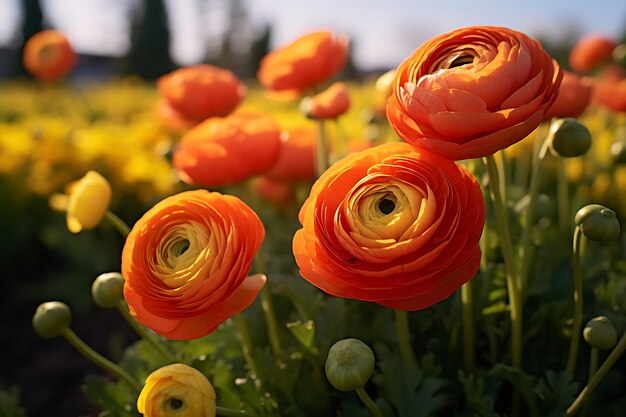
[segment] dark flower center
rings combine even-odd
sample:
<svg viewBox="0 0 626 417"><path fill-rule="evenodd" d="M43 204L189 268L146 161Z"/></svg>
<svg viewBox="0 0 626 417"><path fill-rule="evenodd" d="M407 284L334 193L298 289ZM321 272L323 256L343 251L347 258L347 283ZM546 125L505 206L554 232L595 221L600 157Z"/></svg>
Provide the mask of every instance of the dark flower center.
<svg viewBox="0 0 626 417"><path fill-rule="evenodd" d="M190 247L190 243L188 239L183 239L174 243L172 250L173 255L177 257L182 255Z"/></svg>
<svg viewBox="0 0 626 417"><path fill-rule="evenodd" d="M174 410L178 410L182 408L183 406L183 401L180 401L182 400L176 398L172 398L169 402L170 407Z"/></svg>
<svg viewBox="0 0 626 417"><path fill-rule="evenodd" d="M390 214L395 209L396 205L394 201L390 199L386 198L383 198L383 199L379 201L378 206L379 211L383 214L386 215Z"/></svg>

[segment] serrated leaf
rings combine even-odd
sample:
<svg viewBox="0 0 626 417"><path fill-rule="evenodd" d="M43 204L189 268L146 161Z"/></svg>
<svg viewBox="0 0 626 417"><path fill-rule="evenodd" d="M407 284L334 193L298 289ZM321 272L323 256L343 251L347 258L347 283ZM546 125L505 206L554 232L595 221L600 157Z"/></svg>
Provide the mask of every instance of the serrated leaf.
<svg viewBox="0 0 626 417"><path fill-rule="evenodd" d="M557 374L551 370L546 373L546 380L540 380L535 390L540 399L544 401L552 411L564 411L574 400L578 392L578 383L572 380L570 374L564 371Z"/></svg>
<svg viewBox="0 0 626 417"><path fill-rule="evenodd" d="M531 416L537 416L539 415L536 403L536 394L534 391L534 377L525 373L520 369L502 364L497 364L489 373L490 375L497 376L511 383L516 390L520 393L528 405L529 411Z"/></svg>

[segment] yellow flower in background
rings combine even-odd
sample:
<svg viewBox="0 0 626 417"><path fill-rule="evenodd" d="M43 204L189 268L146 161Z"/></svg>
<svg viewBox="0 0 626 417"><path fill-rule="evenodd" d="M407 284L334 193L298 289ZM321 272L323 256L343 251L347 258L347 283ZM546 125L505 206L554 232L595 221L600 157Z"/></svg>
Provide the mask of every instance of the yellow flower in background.
<svg viewBox="0 0 626 417"><path fill-rule="evenodd" d="M137 410L146 417L167 417L171 416L184 417L214 417L216 413L216 396L213 386L203 374L194 368L180 363L176 363L162 367L149 375L137 401Z"/></svg>
<svg viewBox="0 0 626 417"><path fill-rule="evenodd" d="M75 183L71 185L71 190L67 204L67 226L70 231L74 233L78 233L82 230L95 228L100 222L106 213L110 203L112 192L109 182L103 177L95 171L89 171L86 175Z"/></svg>

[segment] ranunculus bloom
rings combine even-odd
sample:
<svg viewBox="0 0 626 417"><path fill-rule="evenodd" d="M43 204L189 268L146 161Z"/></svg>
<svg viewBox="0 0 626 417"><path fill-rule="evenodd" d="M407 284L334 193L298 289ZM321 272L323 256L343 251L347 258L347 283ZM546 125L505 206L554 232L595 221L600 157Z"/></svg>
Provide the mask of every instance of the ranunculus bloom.
<svg viewBox="0 0 626 417"><path fill-rule="evenodd" d="M562 76L561 68L543 49L539 43L523 34L506 28L479 26L460 29L431 39L418 49L398 68L394 84L394 91L387 104L387 116L393 128L401 138L417 147L427 149L454 160L488 156L524 138L538 126L557 95Z"/></svg>
<svg viewBox="0 0 626 417"><path fill-rule="evenodd" d="M559 93L556 100L545 115L545 119L549 119L553 117L570 117L577 118L582 114L589 104L592 95L593 87L593 80L587 77L581 77L569 71L565 71L563 79L559 89Z"/></svg>
<svg viewBox="0 0 626 417"><path fill-rule="evenodd" d="M264 173L277 161L280 144L280 129L271 116L259 112L241 111L222 118L210 118L196 126L183 136L173 155L173 165L176 169L180 178L187 184L196 184L204 186L220 186L240 182L252 176Z"/></svg>
<svg viewBox="0 0 626 417"><path fill-rule="evenodd" d="M66 74L74 67L76 60L76 55L66 37L61 32L54 30L45 30L37 33L28 39L24 47L23 64L27 71L35 77L44 81L54 81L62 77Z"/></svg>
<svg viewBox="0 0 626 417"><path fill-rule="evenodd" d="M582 72L586 72L590 71L602 63L610 58L614 49L617 45L613 40L601 35L590 35L580 39L573 47L569 56L569 63L571 68L575 71Z"/></svg>
<svg viewBox="0 0 626 417"><path fill-rule="evenodd" d="M614 111L621 112L626 112L626 72L621 67L609 66L602 72L601 76L594 78L594 82L593 101Z"/></svg>
<svg viewBox="0 0 626 417"><path fill-rule="evenodd" d="M128 236L122 252L122 274L125 278L124 295L131 312L138 322L169 339L184 340L196 339L212 332L228 318L248 307L266 282L266 276L259 274L248 277L254 255L258 250L264 237L264 228L258 216L238 198L204 190L195 190L180 193L162 200L139 219Z"/></svg>
<svg viewBox="0 0 626 417"><path fill-rule="evenodd" d="M331 166L316 182L299 215L303 228L296 232L293 241L293 251L302 277L331 295L374 302L392 308L407 310L423 309L448 297L478 271L481 255L478 243L484 226L485 212L484 200L479 183L469 172L453 161L429 152L418 150L405 143L388 143L347 157Z"/></svg>
<svg viewBox="0 0 626 417"><path fill-rule="evenodd" d="M225 116L234 111L246 95L247 88L231 71L206 64L201 64L176 70L159 78L157 85L159 93L163 96L170 106L186 119L197 122L210 117Z"/></svg>
<svg viewBox="0 0 626 417"><path fill-rule="evenodd" d="M83 230L87 230L95 228L101 221L108 210L112 194L111 186L107 180L98 173L94 171L89 171L84 177L68 186L70 191L67 202L67 211L66 220L68 229L73 233L78 233Z"/></svg>
<svg viewBox="0 0 626 417"><path fill-rule="evenodd" d="M163 127L169 131L175 133L183 133L187 131L197 124L196 121L185 118L182 114L173 108L168 101L163 99L158 102L156 106L156 113Z"/></svg>
<svg viewBox="0 0 626 417"><path fill-rule="evenodd" d="M158 369L150 374L147 378L137 401L137 410L146 417L214 417L216 413L216 394L212 385L202 373L194 368L180 363L175 363Z"/></svg>
<svg viewBox="0 0 626 417"><path fill-rule="evenodd" d="M276 162L266 174L268 178L278 181L289 182L299 182L312 181L316 178L315 163L316 130L314 126L293 128L283 131L280 136L280 145L278 158Z"/></svg>
<svg viewBox="0 0 626 417"><path fill-rule="evenodd" d="M345 113L350 108L350 94L346 85L342 82L336 82L324 91L313 96L303 99L302 105L302 109L307 116L314 119L334 119Z"/></svg>
<svg viewBox="0 0 626 417"><path fill-rule="evenodd" d="M260 198L279 208L283 208L294 204L294 186L293 184L280 181L276 181L266 176L263 176L254 182L254 190Z"/></svg>
<svg viewBox="0 0 626 417"><path fill-rule="evenodd" d="M349 39L344 36L336 36L327 31L318 31L303 36L290 44L271 52L262 59L257 76L261 84L266 88L272 90L294 90L298 92L303 92L329 79L335 75L343 68L347 61Z"/></svg>

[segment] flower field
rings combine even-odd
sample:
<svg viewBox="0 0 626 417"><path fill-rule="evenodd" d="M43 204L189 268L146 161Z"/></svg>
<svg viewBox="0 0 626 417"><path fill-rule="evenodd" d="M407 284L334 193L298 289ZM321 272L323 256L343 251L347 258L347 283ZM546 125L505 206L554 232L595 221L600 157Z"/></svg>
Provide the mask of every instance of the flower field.
<svg viewBox="0 0 626 417"><path fill-rule="evenodd" d="M626 411L626 255L626 96L621 95L626 79L613 45L600 57L573 49L567 72L528 36L505 28L469 27L433 38L393 71L360 80L335 80L346 62L348 39L328 32L311 33L267 55L256 80L240 80L228 70L205 64L176 70L151 84L131 76L96 84L77 84L64 77L73 64L70 48L55 37L51 47L62 49L60 66L49 68L45 52L32 52L33 79L0 83L0 190L5 198L0 225L7 286L2 303L6 320L5 345L9 347L0 382L0 415L58 415L49 410L104 416L399 416L622 416Z"/></svg>

